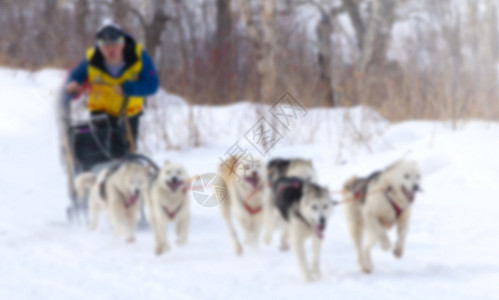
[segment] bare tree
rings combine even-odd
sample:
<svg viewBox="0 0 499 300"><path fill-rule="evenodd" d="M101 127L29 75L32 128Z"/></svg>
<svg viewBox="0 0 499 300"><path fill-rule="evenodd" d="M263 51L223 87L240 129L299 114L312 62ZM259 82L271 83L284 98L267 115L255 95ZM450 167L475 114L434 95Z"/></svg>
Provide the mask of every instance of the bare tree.
<svg viewBox="0 0 499 300"><path fill-rule="evenodd" d="M334 70L332 63L333 59L332 36L334 32L334 24L338 16L346 10L343 6L326 7L323 3L312 1L306 2L314 5L318 10L320 14L320 19L316 27L317 41L318 39L317 52L318 64L320 71L320 80L326 88L326 93L325 98L327 103L332 107L339 105L335 96Z"/></svg>
<svg viewBox="0 0 499 300"><path fill-rule="evenodd" d="M215 88L217 96L221 101L227 100L233 87L231 76L234 65L233 58L234 57L233 53L234 49L232 41L233 29L233 20L231 8L231 0L216 0L216 27L215 31L213 57L214 62L218 64L215 82L216 86Z"/></svg>
<svg viewBox="0 0 499 300"><path fill-rule="evenodd" d="M376 69L385 65L386 61L386 56L391 40L391 33L393 26L396 21L396 7L405 1L389 0L372 0L368 2L368 6L367 13L363 17L362 10L362 5L367 3L364 0L342 0L343 5L348 14L350 20L355 31L355 34L360 54L359 63L359 70L365 74L371 74Z"/></svg>
<svg viewBox="0 0 499 300"><path fill-rule="evenodd" d="M387 52L390 44L392 28L396 20L396 11L398 0L373 0L370 4L370 17L368 21L362 43L358 43L362 45L362 56L360 62L360 70L365 74L373 74L375 70L385 65L386 61Z"/></svg>
<svg viewBox="0 0 499 300"><path fill-rule="evenodd" d="M239 2L242 14L243 21L246 26L248 37L252 46L256 62L256 67L257 87L255 101L260 102L264 102L265 97L273 97L276 73L274 56L275 54L275 34L276 0L260 0L256 2L257 10L252 5L254 1L242 0Z"/></svg>

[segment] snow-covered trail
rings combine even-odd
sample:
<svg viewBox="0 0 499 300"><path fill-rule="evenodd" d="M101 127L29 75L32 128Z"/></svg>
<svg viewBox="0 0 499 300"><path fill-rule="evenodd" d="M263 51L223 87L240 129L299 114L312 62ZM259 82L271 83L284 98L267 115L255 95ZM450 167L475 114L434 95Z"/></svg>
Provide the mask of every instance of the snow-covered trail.
<svg viewBox="0 0 499 300"><path fill-rule="evenodd" d="M140 232L136 243L130 245L114 238L108 225L104 221L97 232L91 233L83 226L66 226L65 208L68 204L65 177L60 163L56 125L54 119L53 89L62 81L62 73L55 71L32 73L0 69L0 91L2 105L0 119L0 299L181 299L264 298L301 299L306 298L375 299L420 298L437 299L499 299L499 173L499 125L474 122L457 132L450 131L445 125L426 122L409 122L390 126L383 136L384 142L375 147L375 154L361 154L340 167L334 164L335 150L320 144L276 148L273 155L313 157L322 182L337 190L344 180L354 174L362 175L381 167L410 151L410 157L419 161L423 170L425 191L416 201L405 253L402 260L396 260L393 256L378 249L374 251L375 272L370 275L359 273L341 209L336 209L329 224L322 254L322 279L308 285L302 281L292 252L281 253L277 249L277 241L270 247L262 245L257 249L247 249L241 258L233 254L227 231L216 208L203 207L194 202L189 244L180 248L176 246L171 230L169 237L173 251L160 257L154 256L151 232ZM221 147L202 148L181 152L157 153L155 159L166 158L184 163L192 174L214 171L218 158L231 144Z"/></svg>

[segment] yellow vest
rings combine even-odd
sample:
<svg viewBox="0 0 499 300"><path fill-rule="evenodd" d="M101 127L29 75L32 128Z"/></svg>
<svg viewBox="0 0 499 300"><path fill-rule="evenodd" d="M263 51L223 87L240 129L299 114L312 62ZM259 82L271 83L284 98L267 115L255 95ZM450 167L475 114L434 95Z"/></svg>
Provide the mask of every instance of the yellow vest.
<svg viewBox="0 0 499 300"><path fill-rule="evenodd" d="M95 48L88 49L86 54L88 65L88 80L90 84L90 92L88 100L88 109L91 111L102 111L112 116L119 117L121 108L123 104L124 96L117 94L112 87L116 85L121 85L125 82L130 81L137 81L143 66L142 57L142 46L137 44L135 49L138 60L132 65L127 68L120 77L114 78L104 71L97 67L92 65L91 62L95 54ZM143 109L144 97L129 97L129 102L126 110L129 117L137 114Z"/></svg>

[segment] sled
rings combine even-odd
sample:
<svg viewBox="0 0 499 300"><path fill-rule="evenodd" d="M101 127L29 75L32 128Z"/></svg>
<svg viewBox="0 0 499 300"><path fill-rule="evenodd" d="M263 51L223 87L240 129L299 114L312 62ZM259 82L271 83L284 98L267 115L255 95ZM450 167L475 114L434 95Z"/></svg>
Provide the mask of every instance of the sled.
<svg viewBox="0 0 499 300"><path fill-rule="evenodd" d="M58 95L57 104L57 114L60 142L61 158L67 178L67 187L69 195L70 204L66 210L68 220L72 223L78 223L87 222L87 205L88 199L78 201L74 184L74 179L83 172L92 172L97 173L104 168L122 163L128 160L138 161L151 167L153 173L158 171L158 166L150 159L143 155L135 153L135 147L130 125L124 109L127 105L128 99L124 101L119 120L124 124L117 129L112 127L107 114L90 114L89 119L83 120L75 116L75 109L71 107L73 102L86 101L88 93L84 91L78 95L67 94L63 88ZM147 227L142 207L139 227Z"/></svg>

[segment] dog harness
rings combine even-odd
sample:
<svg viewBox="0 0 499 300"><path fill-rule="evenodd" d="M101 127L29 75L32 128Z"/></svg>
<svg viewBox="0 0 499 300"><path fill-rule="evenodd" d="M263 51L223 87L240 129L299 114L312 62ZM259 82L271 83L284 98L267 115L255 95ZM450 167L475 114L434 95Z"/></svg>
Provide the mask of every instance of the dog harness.
<svg viewBox="0 0 499 300"><path fill-rule="evenodd" d="M99 189L100 195L104 201L107 199L107 190L106 188L107 184L107 180L118 170L121 165L122 164L117 164L109 168L105 175L103 180L99 183Z"/></svg>
<svg viewBox="0 0 499 300"><path fill-rule="evenodd" d="M367 195L367 190L370 182L376 179L380 176L381 172L382 171L376 171L371 174L367 177L365 178L361 178L357 180L353 183L352 190L354 194L354 198L362 203L364 203Z"/></svg>
<svg viewBox="0 0 499 300"><path fill-rule="evenodd" d="M171 220L175 218L175 217L182 207L183 205L183 203L182 203L173 211L169 211L167 207L166 206L162 206L163 210L165 213Z"/></svg>
<svg viewBox="0 0 499 300"><path fill-rule="evenodd" d="M392 189L392 188L390 185L385 191L384 193L386 198L391 205L395 212L396 218L397 219L400 217L403 212L403 209L394 201L393 200L389 194Z"/></svg>
<svg viewBox="0 0 499 300"><path fill-rule="evenodd" d="M255 208L251 207L248 203L249 200L254 197L257 193L261 191L263 189L260 187L255 189L254 189L245 199L241 201L245 209L250 215L254 215L259 213L262 211L262 207L261 205Z"/></svg>
<svg viewBox="0 0 499 300"><path fill-rule="evenodd" d="M278 209L282 217L287 221L289 220L289 208L292 207L293 203L298 202L301 198L303 194L302 188L304 183L302 179L297 177L284 177L279 179L275 182L273 187L274 199L273 198L274 203Z"/></svg>

